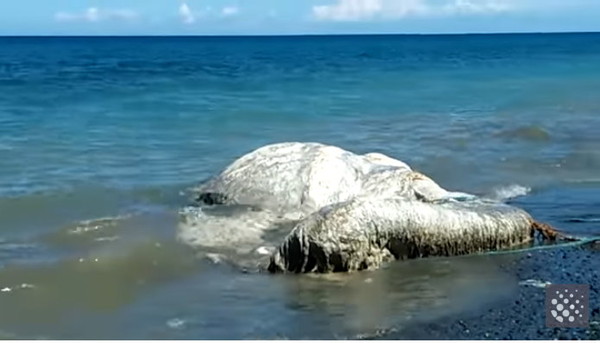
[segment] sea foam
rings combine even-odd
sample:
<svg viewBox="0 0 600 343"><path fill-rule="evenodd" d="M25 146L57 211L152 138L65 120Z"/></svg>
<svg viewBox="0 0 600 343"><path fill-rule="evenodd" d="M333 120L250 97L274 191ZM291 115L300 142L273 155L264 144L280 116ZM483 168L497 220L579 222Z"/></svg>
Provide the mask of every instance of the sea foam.
<svg viewBox="0 0 600 343"><path fill-rule="evenodd" d="M500 201L506 201L518 197L526 195L531 192L531 187L522 186L517 184L513 184L513 185L497 187L498 188L493 189L489 197L489 198Z"/></svg>

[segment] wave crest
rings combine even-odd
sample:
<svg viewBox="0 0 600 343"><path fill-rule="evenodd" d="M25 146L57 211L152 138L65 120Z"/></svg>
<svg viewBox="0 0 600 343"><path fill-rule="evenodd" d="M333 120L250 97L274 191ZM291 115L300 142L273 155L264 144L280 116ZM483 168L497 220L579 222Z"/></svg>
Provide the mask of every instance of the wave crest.
<svg viewBox="0 0 600 343"><path fill-rule="evenodd" d="M506 201L518 197L526 195L531 192L531 187L522 186L517 184L513 184L513 185L497 187L498 188L493 189L489 197L494 200L501 201Z"/></svg>

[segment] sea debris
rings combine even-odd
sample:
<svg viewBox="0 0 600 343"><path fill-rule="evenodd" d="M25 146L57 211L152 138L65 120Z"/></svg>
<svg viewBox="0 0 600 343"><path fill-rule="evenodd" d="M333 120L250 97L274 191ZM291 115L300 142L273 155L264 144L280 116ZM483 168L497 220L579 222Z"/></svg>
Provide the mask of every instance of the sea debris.
<svg viewBox="0 0 600 343"><path fill-rule="evenodd" d="M271 257L268 270L272 272L337 272L379 268L383 263L395 259L458 255L504 249L533 240L538 232L542 239L553 240L567 238L549 225L534 220L527 212L496 200L444 189L426 175L415 171L406 163L379 153L359 155L338 147L315 143L288 142L264 146L239 158L217 175L195 189L195 206L198 210L183 210L179 236L185 243L215 247L218 243L228 248L260 243L264 233L283 223L292 223L292 230ZM215 208L247 208L252 210L239 211L230 216L206 215Z"/></svg>

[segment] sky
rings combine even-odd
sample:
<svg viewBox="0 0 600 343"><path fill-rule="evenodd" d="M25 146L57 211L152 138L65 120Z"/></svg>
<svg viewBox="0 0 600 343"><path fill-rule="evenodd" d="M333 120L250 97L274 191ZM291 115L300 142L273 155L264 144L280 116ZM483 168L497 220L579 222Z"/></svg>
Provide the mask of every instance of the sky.
<svg viewBox="0 0 600 343"><path fill-rule="evenodd" d="M362 33L456 33L600 31L600 0L17 0L1 0L0 5L0 35L246 35L327 34Z"/></svg>

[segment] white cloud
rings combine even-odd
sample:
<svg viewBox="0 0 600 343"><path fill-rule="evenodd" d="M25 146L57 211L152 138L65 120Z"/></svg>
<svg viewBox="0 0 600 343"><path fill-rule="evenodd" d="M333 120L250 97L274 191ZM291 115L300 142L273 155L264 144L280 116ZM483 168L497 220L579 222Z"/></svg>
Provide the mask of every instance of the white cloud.
<svg viewBox="0 0 600 343"><path fill-rule="evenodd" d="M502 12L513 9L508 0L439 0L435 1L427 0L337 0L335 4L314 6L312 10L313 17L318 20L333 21L361 21L393 19L397 19L412 16L437 16L481 14Z"/></svg>
<svg viewBox="0 0 600 343"><path fill-rule="evenodd" d="M182 3L179 8L179 15L183 23L188 24L193 24L196 20L196 18L190 7L186 3Z"/></svg>
<svg viewBox="0 0 600 343"><path fill-rule="evenodd" d="M344 21L357 21L370 20L387 12L389 13L391 6L395 7L395 11L399 9L398 15L405 14L420 10L421 0L402 0L395 2L381 0L338 0L337 3L331 5L313 6L313 14L315 18L321 20Z"/></svg>
<svg viewBox="0 0 600 343"><path fill-rule="evenodd" d="M467 14L492 13L497 12L503 12L507 11L511 9L511 5L507 1L493 0L454 0L447 4L442 10L450 14L458 13Z"/></svg>
<svg viewBox="0 0 600 343"><path fill-rule="evenodd" d="M117 20L128 21L137 19L140 15L136 12L128 9L100 9L96 7L91 7L82 12L65 12L63 11L55 13L54 19L57 21L65 22L74 21L95 22L111 20Z"/></svg>
<svg viewBox="0 0 600 343"><path fill-rule="evenodd" d="M234 6L227 6L223 8L221 12L221 15L225 17L234 16L238 14L239 14L240 10L238 7Z"/></svg>

